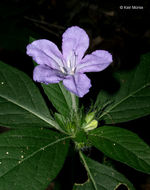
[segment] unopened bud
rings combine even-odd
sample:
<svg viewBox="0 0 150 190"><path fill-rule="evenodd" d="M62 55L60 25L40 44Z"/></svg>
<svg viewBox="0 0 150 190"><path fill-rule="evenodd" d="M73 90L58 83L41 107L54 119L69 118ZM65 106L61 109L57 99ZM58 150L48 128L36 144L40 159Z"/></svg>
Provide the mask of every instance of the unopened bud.
<svg viewBox="0 0 150 190"><path fill-rule="evenodd" d="M98 121L96 120L91 121L89 124L88 123L85 127L84 125L84 130L87 131L92 130L96 128L97 128L98 124Z"/></svg>
<svg viewBox="0 0 150 190"><path fill-rule="evenodd" d="M91 122L94 118L95 116L95 112L90 112L92 113L88 113L85 118L86 123L87 123Z"/></svg>

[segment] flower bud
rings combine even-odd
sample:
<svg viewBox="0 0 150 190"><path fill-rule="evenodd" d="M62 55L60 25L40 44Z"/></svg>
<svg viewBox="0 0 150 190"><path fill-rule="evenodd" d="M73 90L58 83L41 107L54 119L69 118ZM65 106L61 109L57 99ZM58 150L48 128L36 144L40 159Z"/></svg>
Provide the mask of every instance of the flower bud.
<svg viewBox="0 0 150 190"><path fill-rule="evenodd" d="M85 126L84 127L84 131L87 131L92 130L96 128L97 128L98 124L98 121L96 120L92 120L90 123Z"/></svg>
<svg viewBox="0 0 150 190"><path fill-rule="evenodd" d="M87 123L91 122L94 118L95 116L95 112L90 112L92 113L88 113L85 118L86 123Z"/></svg>

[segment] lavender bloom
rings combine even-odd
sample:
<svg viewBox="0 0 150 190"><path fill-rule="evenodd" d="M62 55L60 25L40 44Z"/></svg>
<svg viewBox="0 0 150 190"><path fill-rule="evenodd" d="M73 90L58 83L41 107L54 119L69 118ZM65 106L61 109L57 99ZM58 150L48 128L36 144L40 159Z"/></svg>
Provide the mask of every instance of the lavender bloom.
<svg viewBox="0 0 150 190"><path fill-rule="evenodd" d="M83 58L85 52L89 46L89 38L85 31L77 26L74 26L67 29L64 33L62 37L62 54L56 45L52 42L45 39L37 40L33 42L27 46L27 54L32 57L35 62L40 65L35 67L33 74L33 79L36 81L47 84L52 83L59 83L61 80L66 89L80 97L82 97L89 92L89 88L91 87L91 83L89 78L83 73L88 72L98 72L104 70L112 61L112 56L109 52L102 50L97 50L88 55Z"/></svg>

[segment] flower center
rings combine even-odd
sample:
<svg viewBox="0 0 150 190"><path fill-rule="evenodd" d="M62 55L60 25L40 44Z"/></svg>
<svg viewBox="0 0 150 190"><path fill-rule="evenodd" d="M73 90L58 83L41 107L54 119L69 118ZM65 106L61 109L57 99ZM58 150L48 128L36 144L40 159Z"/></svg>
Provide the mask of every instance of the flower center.
<svg viewBox="0 0 150 190"><path fill-rule="evenodd" d="M60 68L62 72L63 73L67 75L74 75L76 71L76 62L77 58L76 60L77 54L76 56L75 52L74 50L68 58L66 63L64 63L64 67L60 67Z"/></svg>

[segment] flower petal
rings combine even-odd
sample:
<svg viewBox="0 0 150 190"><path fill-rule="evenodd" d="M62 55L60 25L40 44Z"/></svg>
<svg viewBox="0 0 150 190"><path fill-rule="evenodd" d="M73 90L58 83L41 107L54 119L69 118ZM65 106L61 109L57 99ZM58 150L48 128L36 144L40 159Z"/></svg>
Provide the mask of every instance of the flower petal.
<svg viewBox="0 0 150 190"><path fill-rule="evenodd" d="M63 67L62 56L61 52L59 50L56 45L52 42L48 40L44 39L40 40L37 40L33 42L27 46L27 54L32 57L35 62L41 65L46 65L54 69L60 69L60 66Z"/></svg>
<svg viewBox="0 0 150 190"><path fill-rule="evenodd" d="M45 65L39 65L35 67L33 73L33 77L34 81L35 81L47 84L52 83L57 83L63 80L64 79L64 75L58 71L56 70L54 70L49 67Z"/></svg>
<svg viewBox="0 0 150 190"><path fill-rule="evenodd" d="M89 78L84 74L78 73L79 74L71 75L67 76L63 81L63 83L66 89L80 97L82 97L89 92L89 88L91 87L91 83Z"/></svg>
<svg viewBox="0 0 150 190"><path fill-rule="evenodd" d="M79 62L82 58L85 52L89 46L89 38L85 31L79 27L75 26L68 28L64 33L62 37L62 49L63 55L66 61L67 62L71 60L72 58L72 57L76 56L76 61Z"/></svg>
<svg viewBox="0 0 150 190"><path fill-rule="evenodd" d="M76 72L82 72L80 73L89 72L98 72L104 70L112 61L112 56L108 51L102 50L97 50L95 51L91 54L90 55L86 55L77 67L76 70Z"/></svg>

